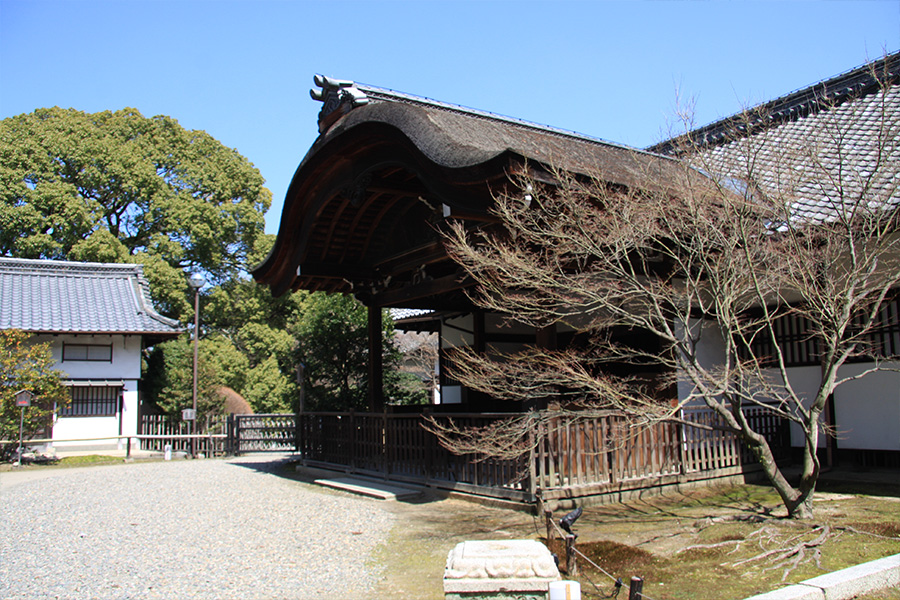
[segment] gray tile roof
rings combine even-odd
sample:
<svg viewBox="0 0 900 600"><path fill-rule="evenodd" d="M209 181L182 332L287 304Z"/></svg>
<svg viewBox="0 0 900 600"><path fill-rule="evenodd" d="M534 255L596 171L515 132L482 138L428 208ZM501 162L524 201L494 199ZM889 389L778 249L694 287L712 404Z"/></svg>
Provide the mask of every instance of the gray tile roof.
<svg viewBox="0 0 900 600"><path fill-rule="evenodd" d="M434 311L430 309L420 309L398 308L390 308L390 314L393 320L396 321L408 318L420 316L433 313Z"/></svg>
<svg viewBox="0 0 900 600"><path fill-rule="evenodd" d="M900 114L900 87L895 86L884 93L880 92L840 105L827 112L818 112L784 124L763 134L715 147L707 154L706 161L711 171L739 177L746 171L747 160L755 160L756 183L770 193L776 193L789 200L793 219L804 222L825 222L835 220L842 211L852 211L861 204L870 208L897 208L900 204L900 179L900 153L898 121ZM889 139L886 146L877 141L883 124L879 114L882 107L894 115Z"/></svg>
<svg viewBox="0 0 900 600"><path fill-rule="evenodd" d="M872 209L896 209L900 202L900 52L882 59L696 130L691 134L700 151L698 163L711 174L747 181L745 174L752 170L753 180L766 194L778 194L790 207L791 217L797 221L819 223L835 220L842 211L862 206ZM676 154L679 142L684 143L684 138L677 138L649 148L654 151Z"/></svg>
<svg viewBox="0 0 900 600"><path fill-rule="evenodd" d="M178 322L159 315L152 307L149 296L149 287L140 265L126 264L109 264L0 258L0 329L16 328L31 332L56 333L112 333L177 335L180 331Z"/></svg>

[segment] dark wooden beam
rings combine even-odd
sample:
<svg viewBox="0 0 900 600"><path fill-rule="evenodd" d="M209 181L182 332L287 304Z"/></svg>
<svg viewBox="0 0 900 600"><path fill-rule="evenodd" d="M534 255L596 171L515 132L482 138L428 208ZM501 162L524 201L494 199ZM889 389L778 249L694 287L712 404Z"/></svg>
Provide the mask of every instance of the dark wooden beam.
<svg viewBox="0 0 900 600"><path fill-rule="evenodd" d="M373 266L385 275L394 275L413 270L421 266L435 263L447 258L443 244L439 239L424 245L418 246L380 261Z"/></svg>
<svg viewBox="0 0 900 600"><path fill-rule="evenodd" d="M381 412L384 406L383 383L382 329L382 312L380 307L368 306L368 352L369 356L368 367L368 375L369 385L368 392L370 412Z"/></svg>
<svg viewBox="0 0 900 600"><path fill-rule="evenodd" d="M311 262L307 261L298 266L296 274L297 277L344 279L352 281L360 281L365 280L371 277L371 272L367 270L346 265L322 262Z"/></svg>
<svg viewBox="0 0 900 600"><path fill-rule="evenodd" d="M552 324L545 327L538 329L536 333L536 343L539 348L550 350L557 350L558 344L556 324Z"/></svg>
<svg viewBox="0 0 900 600"><path fill-rule="evenodd" d="M370 296L367 304L373 304L379 306L409 306L409 302L419 299L441 295L453 291L462 289L474 283L471 279L466 276L457 273L447 276L415 284L410 284L399 288L376 293Z"/></svg>

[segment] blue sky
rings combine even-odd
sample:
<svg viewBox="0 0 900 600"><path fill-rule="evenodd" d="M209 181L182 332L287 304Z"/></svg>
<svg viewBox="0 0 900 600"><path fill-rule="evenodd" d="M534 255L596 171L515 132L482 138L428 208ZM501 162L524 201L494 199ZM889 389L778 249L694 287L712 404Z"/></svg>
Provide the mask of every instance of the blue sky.
<svg viewBox="0 0 900 600"><path fill-rule="evenodd" d="M275 201L267 217L267 232L276 233L284 195L297 165L316 137L316 116L320 105L308 97L314 73L371 84L571 130L640 148L663 139L679 99L695 101L695 121L703 124L850 69L900 47L900 0L759 2L595 1L351 1L311 2L280 0L191 1L143 0L42 2L38 0L0 0L0 119L50 106L72 107L89 112L134 107L147 116L162 114L174 117L186 128L204 130L253 161L266 179Z"/></svg>

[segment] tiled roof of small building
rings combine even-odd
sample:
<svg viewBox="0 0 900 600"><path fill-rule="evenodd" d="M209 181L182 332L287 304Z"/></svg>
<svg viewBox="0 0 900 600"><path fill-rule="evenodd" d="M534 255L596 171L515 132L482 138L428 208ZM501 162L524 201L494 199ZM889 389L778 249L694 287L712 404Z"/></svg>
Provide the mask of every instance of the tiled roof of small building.
<svg viewBox="0 0 900 600"><path fill-rule="evenodd" d="M699 151L704 169L716 176L744 179L743 175L752 169L755 183L767 193L777 193L790 202L792 219L805 222L824 222L836 219L842 209L864 204L871 209L893 209L900 206L900 99L900 53L894 53L882 59L693 131L690 144L684 136L661 143L647 150L679 155L679 149Z"/></svg>
<svg viewBox="0 0 900 600"><path fill-rule="evenodd" d="M180 333L178 322L159 315L152 307L149 296L149 285L144 278L141 265L86 263L58 261L0 258L0 329L20 329L25 331L43 333L108 333L174 335Z"/></svg>

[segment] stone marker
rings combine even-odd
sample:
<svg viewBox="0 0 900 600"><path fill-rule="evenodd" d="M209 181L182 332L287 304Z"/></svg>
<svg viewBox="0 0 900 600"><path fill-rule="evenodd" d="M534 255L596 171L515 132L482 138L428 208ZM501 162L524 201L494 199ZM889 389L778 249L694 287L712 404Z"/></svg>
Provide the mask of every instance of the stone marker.
<svg viewBox="0 0 900 600"><path fill-rule="evenodd" d="M466 600L478 598L497 600L515 599L528 600L546 600L550 582L560 580L560 574L551 554L542 543L531 540L488 540L462 542L449 552L443 580L446 600Z"/></svg>

